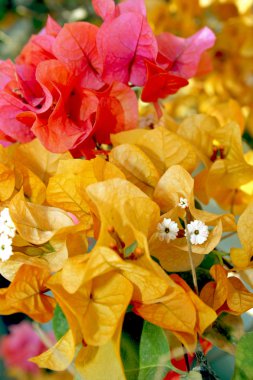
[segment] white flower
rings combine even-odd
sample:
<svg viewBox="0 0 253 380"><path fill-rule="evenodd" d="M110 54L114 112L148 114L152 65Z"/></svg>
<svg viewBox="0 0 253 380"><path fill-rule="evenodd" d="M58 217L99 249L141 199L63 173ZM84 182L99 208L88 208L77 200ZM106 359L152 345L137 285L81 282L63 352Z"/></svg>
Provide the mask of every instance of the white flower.
<svg viewBox="0 0 253 380"><path fill-rule="evenodd" d="M12 250L12 239L8 236L4 234L0 234L0 259L3 261L7 261L13 253Z"/></svg>
<svg viewBox="0 0 253 380"><path fill-rule="evenodd" d="M179 200L178 206L184 209L188 207L188 200L185 198L180 197L180 202Z"/></svg>
<svg viewBox="0 0 253 380"><path fill-rule="evenodd" d="M173 221L169 218L164 218L161 224L160 222L157 227L158 232L159 240L163 241L164 239L168 244L170 241L171 240L175 240L177 236L177 234L179 230L177 223Z"/></svg>
<svg viewBox="0 0 253 380"><path fill-rule="evenodd" d="M5 208L1 211L0 216L0 233L7 235L13 238L15 236L16 228L10 216L9 209L7 208Z"/></svg>
<svg viewBox="0 0 253 380"><path fill-rule="evenodd" d="M190 242L195 245L199 244L203 244L207 239L209 234L208 227L203 222L198 220L193 220L195 221L191 221L190 224L187 224L187 227L185 235L189 235L190 239Z"/></svg>

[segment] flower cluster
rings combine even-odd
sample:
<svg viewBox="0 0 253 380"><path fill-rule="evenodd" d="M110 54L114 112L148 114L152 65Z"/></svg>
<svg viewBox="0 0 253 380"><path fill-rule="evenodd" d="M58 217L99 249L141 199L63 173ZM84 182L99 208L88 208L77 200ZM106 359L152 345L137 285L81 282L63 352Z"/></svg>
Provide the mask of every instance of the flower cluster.
<svg viewBox="0 0 253 380"><path fill-rule="evenodd" d="M53 19L49 18L46 27L37 35L31 38L13 64L10 60L0 62L0 110L1 114L0 129L7 139L28 142L36 136L46 148L53 152L64 152L70 149L74 155L92 156L95 150L100 149L102 144L110 144L110 134L137 127L137 99L133 88L143 87L142 100L146 102L154 102L159 113L158 100L176 92L188 83L187 79L197 75L201 68L201 59L204 52L213 46L215 39L214 35L210 29L204 28L185 40L168 33L154 35L147 21L144 0L133 1L127 0L117 5L112 1L93 0L93 5L96 12L104 21L100 27L84 22L73 22L60 27Z"/></svg>
<svg viewBox="0 0 253 380"><path fill-rule="evenodd" d="M185 237L189 236L190 242L195 245L199 244L203 244L207 239L209 234L208 228L203 222L198 220L194 220L187 224L185 231ZM179 228L177 223L173 221L169 218L164 218L162 222L158 224L157 228L158 232L159 240L163 241L164 240L169 243L171 240L175 240L179 231Z"/></svg>
<svg viewBox="0 0 253 380"><path fill-rule="evenodd" d="M8 260L13 253L12 250L12 239L14 238L16 230L15 226L10 216L9 210L8 208L4 208L0 213L0 258L3 262L4 261Z"/></svg>

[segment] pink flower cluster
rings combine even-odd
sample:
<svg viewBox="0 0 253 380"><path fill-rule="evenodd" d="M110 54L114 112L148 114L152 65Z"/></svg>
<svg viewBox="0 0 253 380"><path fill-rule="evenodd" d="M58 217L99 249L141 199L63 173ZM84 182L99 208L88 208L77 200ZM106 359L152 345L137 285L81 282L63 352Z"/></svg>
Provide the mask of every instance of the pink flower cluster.
<svg viewBox="0 0 253 380"><path fill-rule="evenodd" d="M47 349L43 343L42 343L40 338L33 329L31 323L24 321L16 325L12 325L10 328L10 334L3 337L0 342L0 354L4 361L6 367L11 369L15 368L24 370L25 372L36 373L40 370L37 365L33 363L28 361L31 357L39 355Z"/></svg>
<svg viewBox="0 0 253 380"><path fill-rule="evenodd" d="M187 39L180 38L166 32L158 36L154 35L147 21L144 0L126 0L117 5L111 0L92 0L96 12L103 20L102 25L98 27L86 22L76 22L67 24L61 27L49 17L46 26L38 35L32 36L14 63L9 60L0 62L0 138L14 141L27 142L37 137L47 149L53 152L63 152L69 150L76 155L92 156L97 146L110 143L110 134L137 127L137 100L133 87L143 87L142 101L153 102L157 105L158 100L176 92L188 83L187 79L206 71L206 67L210 67L205 51L213 46L215 39L213 32L206 27Z"/></svg>

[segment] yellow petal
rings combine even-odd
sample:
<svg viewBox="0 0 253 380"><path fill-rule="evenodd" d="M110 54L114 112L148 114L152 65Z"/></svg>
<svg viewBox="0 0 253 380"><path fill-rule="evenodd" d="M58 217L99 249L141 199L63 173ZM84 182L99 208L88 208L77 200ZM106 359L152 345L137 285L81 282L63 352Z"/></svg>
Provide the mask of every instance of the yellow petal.
<svg viewBox="0 0 253 380"><path fill-rule="evenodd" d="M46 196L46 187L45 185L40 178L35 175L32 171L23 165L19 163L16 162L15 167L16 185L16 189L19 190L23 187L24 193L33 203L37 203L41 204L44 203Z"/></svg>
<svg viewBox="0 0 253 380"><path fill-rule="evenodd" d="M91 161L93 165L93 168L95 176L99 182L102 181L109 179L116 178L120 178L125 179L125 175L123 173L118 167L107 161L98 156L93 160Z"/></svg>
<svg viewBox="0 0 253 380"><path fill-rule="evenodd" d="M56 173L58 166L60 160L70 159L71 157L70 153L58 154L52 153L45 149L43 145L36 138L34 140L28 143L19 145L15 152L15 160L31 170L35 174L45 183L47 184L49 178Z"/></svg>
<svg viewBox="0 0 253 380"><path fill-rule="evenodd" d="M5 164L0 163L0 201L5 201L10 198L14 190L15 186L15 176L13 170L4 165Z"/></svg>
<svg viewBox="0 0 253 380"><path fill-rule="evenodd" d="M155 189L153 198L164 212L176 207L179 202L180 197L186 198L189 201L192 196L194 182L191 176L183 167L178 165L174 165L169 168L160 179Z"/></svg>
<svg viewBox="0 0 253 380"><path fill-rule="evenodd" d="M70 294L64 289L61 283L61 278L59 274L54 275L47 284L53 292L57 301L60 305L69 322L71 328L75 334L78 334L78 329L82 334L84 341L88 344L99 346L104 344L111 339L130 301L133 289L131 283L120 274L113 271L93 278L92 281L86 282L74 293ZM80 267L80 274L83 268Z"/></svg>
<svg viewBox="0 0 253 380"><path fill-rule="evenodd" d="M196 325L197 331L201 334L205 331L207 327L213 323L216 320L217 316L216 312L211 308L204 303L191 289L187 284L180 276L176 275L172 275L173 280L183 288L190 297L196 309L197 315Z"/></svg>
<svg viewBox="0 0 253 380"><path fill-rule="evenodd" d="M80 160L66 160L60 162L58 169L58 174L57 174L50 178L47 190L47 201L50 205L61 208L66 211L73 213L76 217L86 225L87 229L91 227L92 221L88 205L85 199L85 187L90 184L97 182L93 169L92 163L90 161Z"/></svg>
<svg viewBox="0 0 253 380"><path fill-rule="evenodd" d="M253 307L253 294L247 290L245 286L243 284L238 278L234 277L230 277L229 279L228 277L228 293L227 304L229 308L233 312L237 314L241 314L247 311Z"/></svg>
<svg viewBox="0 0 253 380"><path fill-rule="evenodd" d="M63 371L68 368L72 361L74 357L75 353L75 344L74 337L71 330L68 330L66 334L52 347L48 350L37 356L28 360L37 364L41 368L46 368L55 371Z"/></svg>
<svg viewBox="0 0 253 380"><path fill-rule="evenodd" d="M191 300L184 290L178 286L172 291L170 287L166 295L151 304L135 304L134 312L146 320L163 328L167 329L176 334L179 340L189 349L196 341L196 334L195 330L196 320L196 311Z"/></svg>
<svg viewBox="0 0 253 380"><path fill-rule="evenodd" d="M142 129L132 129L134 130L124 131L116 134L112 134L111 137L111 141L114 147L122 144L135 144L140 140L142 139L144 135L148 132L148 130Z"/></svg>
<svg viewBox="0 0 253 380"><path fill-rule="evenodd" d="M37 267L44 268L44 269L48 268L47 262L36 257L32 257L23 253L19 252L15 252L8 260L4 262L0 262L0 272L3 277L12 282L16 274L20 267L24 264L33 265Z"/></svg>
<svg viewBox="0 0 253 380"><path fill-rule="evenodd" d="M97 346L105 344L113 335L118 325L119 321L123 316L132 296L133 288L130 282L120 274L111 272L95 278L92 284L92 291L90 295L90 301L85 314L82 318L81 324L81 328L85 342L90 345Z"/></svg>
<svg viewBox="0 0 253 380"><path fill-rule="evenodd" d="M251 257L252 256L251 251L246 251L245 249L239 248L231 248L230 251L230 255L232 262L236 268L237 267L239 271L239 269L243 269L248 267L250 263Z"/></svg>
<svg viewBox="0 0 253 380"><path fill-rule="evenodd" d="M89 346L82 348L77 357L75 364L78 373L81 378L95 380L110 380L114 379L121 380L125 380L125 376L120 354L120 345L121 323L120 323L118 328L111 340L105 344L101 346L97 347Z"/></svg>
<svg viewBox="0 0 253 380"><path fill-rule="evenodd" d="M250 260L252 255L253 245L252 231L253 213L253 204L250 204L241 215L238 221L237 229L238 231L238 236L243 247L248 255L248 259Z"/></svg>
<svg viewBox="0 0 253 380"><path fill-rule="evenodd" d="M109 246L113 241L107 230L109 226L113 226L116 230L123 242L128 246L134 242L135 238L133 231L125 222L125 215L124 206L126 201L134 200L138 204L138 198L144 198L147 202L152 203L157 207L154 202L150 201L146 194L128 181L117 178L87 186L86 191L88 196L92 201L90 205L93 208L93 212L102 223L102 229L98 238L98 245L104 245ZM143 210L141 211L140 220L145 213ZM151 214L153 213L153 208Z"/></svg>
<svg viewBox="0 0 253 380"><path fill-rule="evenodd" d="M159 174L151 160L143 153L141 149L136 146L129 144L122 144L122 145L115 147L111 152L109 157L111 162L118 166L125 175L128 180L137 186L142 190L149 195L151 195L155 186L159 179Z"/></svg>
<svg viewBox="0 0 253 380"><path fill-rule="evenodd" d="M241 132L243 132L245 124L245 119L242 112L240 105L237 101L233 99L229 99L228 101L223 103L217 104L209 109L208 112L211 116L215 116L218 120L221 126L225 125L230 121L236 121L240 126Z"/></svg>
<svg viewBox="0 0 253 380"><path fill-rule="evenodd" d="M146 155L150 158L154 165L161 175L171 166L177 164L183 166L186 170L190 172L194 170L197 164L197 159L194 147L190 144L183 138L177 134L170 131L163 127L159 127L147 132L142 138L138 141L137 146L141 148Z"/></svg>
<svg viewBox="0 0 253 380"><path fill-rule="evenodd" d="M55 300L47 295L43 294L47 290L46 283L50 275L47 269L24 264L20 267L15 276L13 281L8 288L0 289L0 313L3 315L7 315L19 312L23 312L35 320L42 323L48 322L52 318L55 304Z"/></svg>
<svg viewBox="0 0 253 380"><path fill-rule="evenodd" d="M219 124L216 118L208 115L200 114L187 117L181 124L178 129L178 134L188 141L193 144L199 157L204 164L208 167L210 164L210 158L213 152L213 140L215 139L221 141L221 129Z"/></svg>
<svg viewBox="0 0 253 380"><path fill-rule="evenodd" d="M21 190L11 201L9 207L11 217L21 237L31 243L36 244L43 244L52 238L57 231L64 227L73 225L72 219L63 211L59 209L35 204L26 201Z"/></svg>

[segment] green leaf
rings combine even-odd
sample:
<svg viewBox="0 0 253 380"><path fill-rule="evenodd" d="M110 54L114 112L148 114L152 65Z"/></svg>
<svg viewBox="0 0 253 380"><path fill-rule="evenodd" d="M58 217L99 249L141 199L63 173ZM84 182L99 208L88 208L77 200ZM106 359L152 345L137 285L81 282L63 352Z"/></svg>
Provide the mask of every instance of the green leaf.
<svg viewBox="0 0 253 380"><path fill-rule="evenodd" d="M200 265L200 267L204 269L208 269L209 270L213 265L221 263L220 262L218 255L213 252L211 252L207 255L206 255L204 259Z"/></svg>
<svg viewBox="0 0 253 380"><path fill-rule="evenodd" d="M131 338L130 334L127 333L123 331L122 333L121 340L121 356L123 363L127 380L134 380L138 379L139 367L139 357L138 346L136 342Z"/></svg>
<svg viewBox="0 0 253 380"><path fill-rule="evenodd" d="M252 349L253 345L253 332L248 332L242 337L238 343L236 351L235 362L235 371L233 376L233 380L247 380L252 379L253 369Z"/></svg>
<svg viewBox="0 0 253 380"><path fill-rule="evenodd" d="M145 320L143 327L140 345L139 358L140 356L140 366L138 380L163 380L167 373L171 370L178 371L171 363L170 358L170 351L168 342L165 333L163 329L146 321ZM179 370L180 374L184 374L185 373Z"/></svg>
<svg viewBox="0 0 253 380"><path fill-rule="evenodd" d="M131 255L137 247L138 245L136 241L135 240L132 244L124 249L124 256L127 257Z"/></svg>
<svg viewBox="0 0 253 380"><path fill-rule="evenodd" d="M52 322L54 333L57 340L60 340L65 334L68 331L69 327L67 320L59 305L57 303L57 305L54 312L54 316Z"/></svg>

